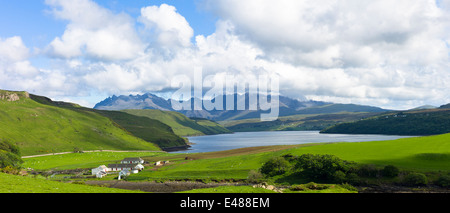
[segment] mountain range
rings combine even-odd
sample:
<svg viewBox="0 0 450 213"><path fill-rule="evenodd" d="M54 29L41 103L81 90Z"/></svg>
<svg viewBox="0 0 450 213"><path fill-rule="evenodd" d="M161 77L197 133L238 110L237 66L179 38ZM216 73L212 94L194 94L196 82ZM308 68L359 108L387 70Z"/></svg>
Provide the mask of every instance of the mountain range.
<svg viewBox="0 0 450 213"><path fill-rule="evenodd" d="M268 111L261 110L259 106L257 110L249 110L249 94L238 94L218 96L213 99L222 98L224 99L224 109L226 109L226 102L227 98L235 98L233 110L206 110L203 106L202 110L174 110L171 104L172 100L162 98L150 93L142 95L116 96L115 95L104 100L95 105L94 109L103 110L147 109L156 109L164 111L177 111L189 117L202 118L218 121L235 120L239 120L256 118L260 118L261 113L267 113ZM279 104L279 117L303 114L324 114L346 112L384 112L388 110L377 107L352 104L338 104L327 102L308 100L307 101L299 100L284 96L278 96ZM240 100L245 100L245 110L237 110L238 102ZM191 100L191 109L194 109L194 103L199 102L201 103L199 99L193 98Z"/></svg>

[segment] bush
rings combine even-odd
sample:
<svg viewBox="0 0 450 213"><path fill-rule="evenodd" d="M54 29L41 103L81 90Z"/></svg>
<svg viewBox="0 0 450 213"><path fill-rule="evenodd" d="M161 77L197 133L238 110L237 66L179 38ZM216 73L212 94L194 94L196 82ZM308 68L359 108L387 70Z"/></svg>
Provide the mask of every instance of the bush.
<svg viewBox="0 0 450 213"><path fill-rule="evenodd" d="M0 170L2 172L8 174L18 175L21 172L18 169L10 166L7 166L1 169Z"/></svg>
<svg viewBox="0 0 450 213"><path fill-rule="evenodd" d="M389 166L385 166L381 171L381 173L384 177L388 177L390 178L397 177L399 174L399 169L396 167L392 165L387 165Z"/></svg>
<svg viewBox="0 0 450 213"><path fill-rule="evenodd" d="M421 186L426 185L428 184L428 180L426 176L427 175L425 175L421 173L411 173L407 175L406 175L403 180L403 183L410 186Z"/></svg>
<svg viewBox="0 0 450 213"><path fill-rule="evenodd" d="M290 165L288 161L285 159L281 157L275 157L263 164L264 165L260 168L260 172L265 175L269 177L272 177L277 175L281 175L285 173L290 170Z"/></svg>
<svg viewBox="0 0 450 213"><path fill-rule="evenodd" d="M368 164L364 164L359 167L357 171L358 175L362 177L377 177L379 173L379 170L374 166L376 165Z"/></svg>
<svg viewBox="0 0 450 213"><path fill-rule="evenodd" d="M20 150L17 146L10 142L5 140L0 140L0 168L4 168L9 166L11 167L18 168L24 162L21 158Z"/></svg>
<svg viewBox="0 0 450 213"><path fill-rule="evenodd" d="M249 171L247 181L250 183L260 183L264 181L264 176L259 172L254 170L250 170L252 171Z"/></svg>
<svg viewBox="0 0 450 213"><path fill-rule="evenodd" d="M436 184L442 187L450 187L450 175L443 175L441 176L440 176L436 182Z"/></svg>
<svg viewBox="0 0 450 213"><path fill-rule="evenodd" d="M341 187L350 191L354 191L357 192L358 190L358 189L351 185L347 183L343 183L345 184L341 184Z"/></svg>
<svg viewBox="0 0 450 213"><path fill-rule="evenodd" d="M334 179L337 171L341 171L342 173L337 173L341 179L342 174L346 174L351 166L349 162L344 161L335 156L329 155L321 155L306 154L299 156L296 160L295 168L303 175L308 178L316 180L332 180Z"/></svg>
<svg viewBox="0 0 450 213"><path fill-rule="evenodd" d="M355 173L350 173L348 174L347 175L346 181L351 184L357 185L361 184L361 181L359 176Z"/></svg>
<svg viewBox="0 0 450 213"><path fill-rule="evenodd" d="M7 152L2 150L0 150L0 168L4 168L10 166L10 167L19 168L23 162L23 160L17 155L11 152Z"/></svg>
<svg viewBox="0 0 450 213"><path fill-rule="evenodd" d="M337 170L333 176L334 181L337 183L342 183L346 182L347 178L346 180L346 174L342 171L339 170L338 172Z"/></svg>

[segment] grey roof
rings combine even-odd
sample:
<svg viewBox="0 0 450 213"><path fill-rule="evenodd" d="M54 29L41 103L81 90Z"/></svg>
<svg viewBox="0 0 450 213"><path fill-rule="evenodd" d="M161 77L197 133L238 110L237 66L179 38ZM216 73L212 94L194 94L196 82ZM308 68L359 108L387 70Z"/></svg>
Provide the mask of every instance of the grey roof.
<svg viewBox="0 0 450 213"><path fill-rule="evenodd" d="M133 168L137 166L139 164L110 164L109 163L108 168Z"/></svg>
<svg viewBox="0 0 450 213"><path fill-rule="evenodd" d="M126 158L121 161L142 161L142 159L140 158Z"/></svg>

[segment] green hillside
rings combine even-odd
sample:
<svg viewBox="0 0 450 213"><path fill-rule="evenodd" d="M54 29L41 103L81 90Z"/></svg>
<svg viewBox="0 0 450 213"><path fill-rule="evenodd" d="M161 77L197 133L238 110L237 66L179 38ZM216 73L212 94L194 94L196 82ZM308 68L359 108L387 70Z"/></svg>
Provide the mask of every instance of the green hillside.
<svg viewBox="0 0 450 213"><path fill-rule="evenodd" d="M209 135L216 134L229 133L230 131L219 124L210 120L193 118L191 119L180 113L171 111L167 111L144 109L146 110L124 110L122 111L133 115L145 117L157 120L171 127L175 133L180 136L188 136Z"/></svg>
<svg viewBox="0 0 450 213"><path fill-rule="evenodd" d="M107 149L116 150L161 150L157 146L142 139L138 138L121 128L114 121L93 111L77 110L68 109L69 106L75 109L80 106L66 103L56 102L51 105L39 103L29 97L38 98L25 92L20 92L0 91L0 138L15 144L20 148L22 155L28 155L61 152L74 151L74 149L89 150ZM65 107L59 107L55 105L68 105Z"/></svg>
<svg viewBox="0 0 450 213"><path fill-rule="evenodd" d="M360 134L378 134L401 135L432 135L450 133L450 109L441 108L443 109L434 109L415 111L392 112L383 114L365 119L354 122L338 124L322 131L322 133Z"/></svg>
<svg viewBox="0 0 450 213"><path fill-rule="evenodd" d="M175 134L171 127L157 120L139 116L134 115L123 112L117 111L97 111L98 113L107 117L111 119L122 127L129 132L138 137L145 140L156 144L164 150L170 148L179 147L177 148L187 147L186 140L179 136Z"/></svg>
<svg viewBox="0 0 450 213"><path fill-rule="evenodd" d="M250 119L234 121L225 121L221 122L225 127L232 131L237 132L262 131L319 131L342 122L349 122L358 120L376 115L379 113L351 112L341 112L343 113L329 114L314 114L296 115L281 117L274 121L261 122L259 119Z"/></svg>
<svg viewBox="0 0 450 213"><path fill-rule="evenodd" d="M185 139L182 138L174 133L171 127L157 120L152 119L145 117L138 116L123 112L115 111L98 110L87 108L81 107L75 104L63 102L56 102L49 99L41 96L31 95L32 99L40 103L53 106L61 107L77 111L81 111L94 112L102 115L109 118L117 125L121 128L146 141L153 143L157 145L164 150L171 148L175 148L179 149L187 146Z"/></svg>

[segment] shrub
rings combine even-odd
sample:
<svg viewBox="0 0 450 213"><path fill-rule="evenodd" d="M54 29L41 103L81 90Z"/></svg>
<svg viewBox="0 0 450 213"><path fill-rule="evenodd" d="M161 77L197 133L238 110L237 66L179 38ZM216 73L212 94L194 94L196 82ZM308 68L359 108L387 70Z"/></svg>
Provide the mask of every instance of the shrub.
<svg viewBox="0 0 450 213"><path fill-rule="evenodd" d="M248 181L250 183L260 183L264 181L264 176L259 172L254 170L250 170L248 174L247 182Z"/></svg>
<svg viewBox="0 0 450 213"><path fill-rule="evenodd" d="M306 154L299 156L296 160L295 168L300 171L300 173L309 178L316 180L316 179L321 180L333 180L337 171L341 171L344 174L348 172L351 165L350 163L342 160L335 156L331 155L321 155ZM338 175L343 176L339 172Z"/></svg>
<svg viewBox="0 0 450 213"><path fill-rule="evenodd" d="M10 166L5 166L7 167L2 168L0 171L7 174L11 174L16 175L20 173L20 171L16 168L14 168Z"/></svg>
<svg viewBox="0 0 450 213"><path fill-rule="evenodd" d="M443 175L441 176L440 176L436 182L436 184L442 187L450 187L450 175Z"/></svg>
<svg viewBox="0 0 450 213"><path fill-rule="evenodd" d="M389 166L385 166L381 171L381 173L384 177L388 177L390 178L397 177L399 174L399 169L396 167L392 165L387 165Z"/></svg>
<svg viewBox="0 0 450 213"><path fill-rule="evenodd" d="M10 142L5 140L0 140L0 168L4 168L10 166L10 167L19 168L23 161L21 158L20 150L17 146Z"/></svg>
<svg viewBox="0 0 450 213"><path fill-rule="evenodd" d="M308 189L303 185L292 185L289 189L292 191L304 191Z"/></svg>
<svg viewBox="0 0 450 213"><path fill-rule="evenodd" d="M351 185L347 183L342 184L340 185L341 187L350 191L354 191L357 192L358 190L358 189Z"/></svg>
<svg viewBox="0 0 450 213"><path fill-rule="evenodd" d="M264 165L260 168L260 172L265 175L271 177L278 175L281 175L287 172L290 168L290 166L289 162L285 159L281 157L275 157L263 164Z"/></svg>
<svg viewBox="0 0 450 213"><path fill-rule="evenodd" d="M346 180L346 174L342 171L339 170L335 172L333 176L334 181L337 183L344 183Z"/></svg>
<svg viewBox="0 0 450 213"><path fill-rule="evenodd" d="M377 177L379 173L379 170L374 166L376 165L368 164L363 164L365 165L361 165L357 170L358 175L362 177Z"/></svg>
<svg viewBox="0 0 450 213"><path fill-rule="evenodd" d="M346 182L350 183L351 184L360 184L360 177L355 173L348 173L346 176Z"/></svg>
<svg viewBox="0 0 450 213"><path fill-rule="evenodd" d="M19 156L11 152L7 152L2 150L0 150L0 168L4 168L10 166L10 167L19 168L23 161Z"/></svg>
<svg viewBox="0 0 450 213"><path fill-rule="evenodd" d="M426 185L428 184L428 180L426 176L427 175L425 175L421 173L411 173L407 175L406 175L403 180L403 183L410 186L421 186Z"/></svg>
<svg viewBox="0 0 450 213"><path fill-rule="evenodd" d="M304 187L308 188L306 189L315 190L322 190L330 188L328 185L313 183L315 182L311 182L304 185Z"/></svg>

